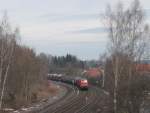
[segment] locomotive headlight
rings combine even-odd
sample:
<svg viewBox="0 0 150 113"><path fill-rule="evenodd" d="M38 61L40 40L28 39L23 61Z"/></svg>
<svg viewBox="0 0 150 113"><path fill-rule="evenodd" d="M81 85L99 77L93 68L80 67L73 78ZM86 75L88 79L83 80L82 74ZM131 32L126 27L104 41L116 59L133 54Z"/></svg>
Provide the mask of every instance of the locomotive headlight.
<svg viewBox="0 0 150 113"><path fill-rule="evenodd" d="M83 83L87 83L87 80L83 80Z"/></svg>

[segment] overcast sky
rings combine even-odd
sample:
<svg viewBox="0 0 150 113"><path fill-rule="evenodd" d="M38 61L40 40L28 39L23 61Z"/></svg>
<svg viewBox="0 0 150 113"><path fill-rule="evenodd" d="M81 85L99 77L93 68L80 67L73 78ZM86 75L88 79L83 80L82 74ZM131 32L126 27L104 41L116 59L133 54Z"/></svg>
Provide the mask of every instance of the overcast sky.
<svg viewBox="0 0 150 113"><path fill-rule="evenodd" d="M11 23L13 23L13 26L19 26L20 28L22 39L22 43L27 45L33 48L38 52L44 52L53 55L64 55L70 53L76 55L82 59L98 59L99 55L106 50L107 38L106 29L103 24L101 14L104 13L107 4L115 5L119 1L117 0L0 0L0 11L2 12L5 10L7 10ZM150 4L150 0L141 0L141 3L144 9L149 10ZM132 0L119 0L122 1L126 7Z"/></svg>

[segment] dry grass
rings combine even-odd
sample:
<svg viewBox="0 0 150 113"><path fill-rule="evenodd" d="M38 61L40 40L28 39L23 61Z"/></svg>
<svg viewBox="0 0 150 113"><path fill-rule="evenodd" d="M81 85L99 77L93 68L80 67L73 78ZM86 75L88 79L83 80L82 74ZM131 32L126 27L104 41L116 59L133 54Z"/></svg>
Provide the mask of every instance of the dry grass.
<svg viewBox="0 0 150 113"><path fill-rule="evenodd" d="M54 96L58 93L59 89L56 85L52 84L51 85L45 84L47 85L42 86L39 90L37 94L38 101L39 100L49 98L50 96Z"/></svg>

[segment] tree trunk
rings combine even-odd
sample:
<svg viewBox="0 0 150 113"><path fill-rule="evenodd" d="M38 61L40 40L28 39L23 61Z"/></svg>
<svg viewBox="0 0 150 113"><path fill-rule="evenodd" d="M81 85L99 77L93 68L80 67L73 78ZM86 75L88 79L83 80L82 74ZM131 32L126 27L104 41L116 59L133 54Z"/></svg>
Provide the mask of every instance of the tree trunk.
<svg viewBox="0 0 150 113"><path fill-rule="evenodd" d="M10 64L8 64L5 75L2 87L1 95L0 100L0 109L2 109L2 106L4 94L6 82L8 76L8 72L10 67Z"/></svg>
<svg viewBox="0 0 150 113"><path fill-rule="evenodd" d="M115 78L114 76L115 80L113 81L115 81L114 88L114 113L117 113L117 96L118 82L118 57L116 57L115 60L115 73L114 74Z"/></svg>

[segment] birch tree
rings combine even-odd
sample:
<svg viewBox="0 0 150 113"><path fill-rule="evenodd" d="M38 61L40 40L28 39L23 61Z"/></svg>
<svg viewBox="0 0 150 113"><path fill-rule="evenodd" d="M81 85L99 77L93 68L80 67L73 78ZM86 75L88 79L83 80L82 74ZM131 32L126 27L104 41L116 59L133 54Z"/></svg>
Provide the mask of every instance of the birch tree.
<svg viewBox="0 0 150 113"><path fill-rule="evenodd" d="M131 86L131 81L133 73L133 63L136 61L140 61L146 51L146 49L149 44L149 27L147 23L145 23L145 17L144 12L138 0L134 0L131 4L127 9L124 8L122 3L121 2L117 4L116 9L113 9L109 6L107 7L106 14L107 25L109 34L109 52L111 55L112 71L114 76L114 80L113 99L113 104L114 113L119 113L118 108L119 103L118 102L118 98L120 83L121 78L126 78L128 84L128 88L126 94L129 95L129 90ZM130 105L130 99L126 102Z"/></svg>
<svg viewBox="0 0 150 113"><path fill-rule="evenodd" d="M16 43L16 34L13 32L12 31L10 25L8 21L7 13L5 13L2 19L0 26L0 109L2 109L3 98L4 96L6 81L8 76L8 72L10 67L11 61L14 51Z"/></svg>

